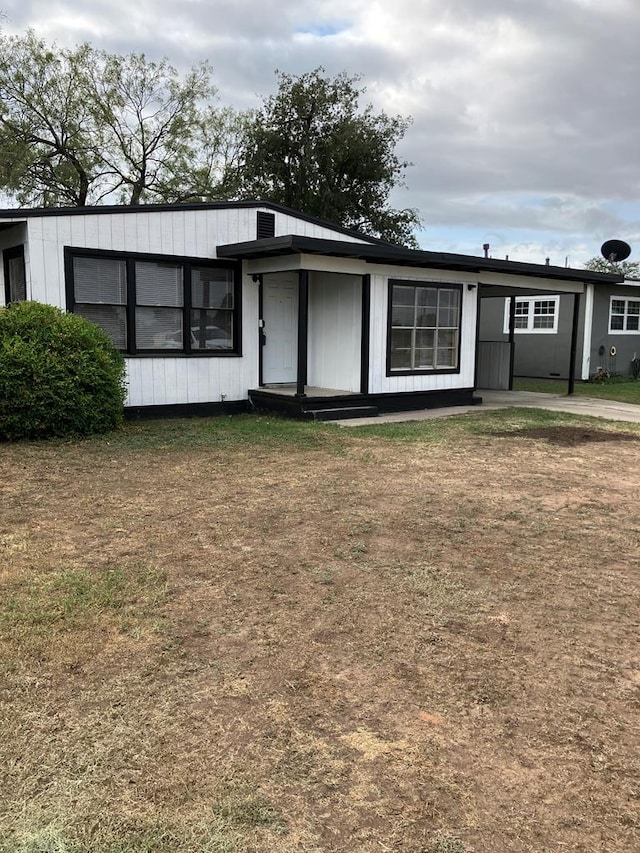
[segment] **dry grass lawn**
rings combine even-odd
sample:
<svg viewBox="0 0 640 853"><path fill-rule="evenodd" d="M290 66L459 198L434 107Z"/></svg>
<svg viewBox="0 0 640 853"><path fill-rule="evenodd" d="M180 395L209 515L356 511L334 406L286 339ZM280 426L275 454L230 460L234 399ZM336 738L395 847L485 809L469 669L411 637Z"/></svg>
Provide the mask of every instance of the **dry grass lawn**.
<svg viewBox="0 0 640 853"><path fill-rule="evenodd" d="M416 424L339 431L337 427L254 418L133 424L116 436L81 442L0 446L0 850L4 853L334 853L478 853L640 850L639 428L542 412L510 410Z"/></svg>

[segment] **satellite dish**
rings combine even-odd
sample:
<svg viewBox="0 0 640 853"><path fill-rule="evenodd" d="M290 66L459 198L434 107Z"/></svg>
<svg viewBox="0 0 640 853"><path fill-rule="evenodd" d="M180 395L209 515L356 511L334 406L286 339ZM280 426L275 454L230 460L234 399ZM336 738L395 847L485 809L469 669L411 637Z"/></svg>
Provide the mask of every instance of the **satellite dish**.
<svg viewBox="0 0 640 853"><path fill-rule="evenodd" d="M601 248L601 255L608 261L614 263L625 260L631 254L631 247L625 242L620 240L612 239L604 242Z"/></svg>

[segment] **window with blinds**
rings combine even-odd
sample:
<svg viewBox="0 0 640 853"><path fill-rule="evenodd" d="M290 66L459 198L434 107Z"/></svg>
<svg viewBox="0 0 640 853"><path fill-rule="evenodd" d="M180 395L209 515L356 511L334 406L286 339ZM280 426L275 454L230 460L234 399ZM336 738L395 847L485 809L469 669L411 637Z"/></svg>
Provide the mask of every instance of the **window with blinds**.
<svg viewBox="0 0 640 853"><path fill-rule="evenodd" d="M239 354L239 321L238 310L239 280L235 266L227 266L220 262L200 263L178 258L159 259L142 256L118 256L112 252L94 253L88 250L76 250L68 248L66 254L68 304L71 310L98 324L109 334L120 349L132 353Z"/></svg>
<svg viewBox="0 0 640 853"><path fill-rule="evenodd" d="M74 257L73 262L73 271L75 295L74 300L74 311L104 329L111 337L118 348L125 350L127 346L127 317L126 313L127 299L126 265L123 260L104 258Z"/></svg>
<svg viewBox="0 0 640 853"><path fill-rule="evenodd" d="M182 350L184 346L183 331L184 307L184 272L181 265L170 263L144 262L136 261L134 265L136 302L135 321L136 347L141 350L175 349Z"/></svg>

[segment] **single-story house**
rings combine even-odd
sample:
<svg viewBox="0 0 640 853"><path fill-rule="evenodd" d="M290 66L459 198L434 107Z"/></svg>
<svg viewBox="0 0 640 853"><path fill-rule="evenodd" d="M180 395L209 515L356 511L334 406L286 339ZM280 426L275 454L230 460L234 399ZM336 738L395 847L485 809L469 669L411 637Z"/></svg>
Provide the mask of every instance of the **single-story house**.
<svg viewBox="0 0 640 853"><path fill-rule="evenodd" d="M199 204L0 210L0 244L5 301L32 299L81 314L105 328L126 356L128 386L127 407L130 414L210 413L238 411L250 406L322 418L475 402L477 387L499 386L511 345L484 344L479 333L480 303L489 298L568 294L577 306L582 294L618 282L617 276L581 270L401 248L268 202L232 202ZM579 337L574 333L573 356Z"/></svg>
<svg viewBox="0 0 640 853"><path fill-rule="evenodd" d="M627 279L613 283L587 283L578 316L577 375L585 381L600 370L623 374L630 374L632 360L640 356L640 280ZM573 300L563 293L515 297L515 342L513 371L516 376L568 378L573 312ZM483 302L480 333L482 341L508 341L510 299L497 297Z"/></svg>

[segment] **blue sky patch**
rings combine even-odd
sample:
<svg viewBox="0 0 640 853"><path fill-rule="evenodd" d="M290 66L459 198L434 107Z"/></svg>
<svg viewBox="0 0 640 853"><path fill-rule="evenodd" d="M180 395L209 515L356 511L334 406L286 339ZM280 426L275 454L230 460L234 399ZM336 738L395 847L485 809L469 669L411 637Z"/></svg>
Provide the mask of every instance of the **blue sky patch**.
<svg viewBox="0 0 640 853"><path fill-rule="evenodd" d="M344 31L349 28L349 23L342 21L336 22L322 22L310 23L295 30L296 34L306 34L321 37L330 37Z"/></svg>

